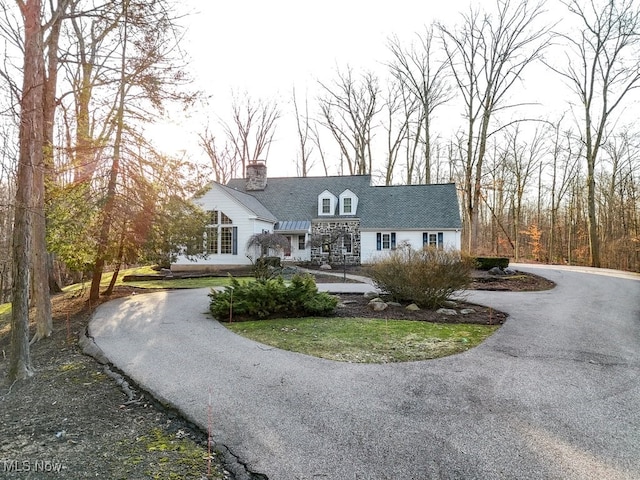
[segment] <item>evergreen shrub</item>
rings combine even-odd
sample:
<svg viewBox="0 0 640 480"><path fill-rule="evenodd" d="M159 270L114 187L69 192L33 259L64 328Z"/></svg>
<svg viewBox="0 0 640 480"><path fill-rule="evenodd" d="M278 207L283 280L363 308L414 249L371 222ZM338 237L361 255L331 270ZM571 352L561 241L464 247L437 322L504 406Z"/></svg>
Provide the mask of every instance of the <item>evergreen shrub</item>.
<svg viewBox="0 0 640 480"><path fill-rule="evenodd" d="M318 292L314 279L308 275L294 275L287 286L281 277L256 281L241 282L231 277L231 285L220 291L212 289L210 295L210 311L215 318L221 321L259 320L270 318L281 318L311 316L329 316L334 312L338 302L337 298L325 292Z"/></svg>

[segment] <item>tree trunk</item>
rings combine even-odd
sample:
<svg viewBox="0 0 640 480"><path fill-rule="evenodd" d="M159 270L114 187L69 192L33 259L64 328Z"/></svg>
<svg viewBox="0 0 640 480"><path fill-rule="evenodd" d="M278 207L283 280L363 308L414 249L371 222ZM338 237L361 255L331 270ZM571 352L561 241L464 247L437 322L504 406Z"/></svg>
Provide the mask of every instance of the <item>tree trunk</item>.
<svg viewBox="0 0 640 480"><path fill-rule="evenodd" d="M92 281L90 291L90 300L97 301L100 295L100 284L105 262L112 222L112 217L115 209L117 181L120 169L120 162L122 135L124 127L124 107L126 91L126 53L128 37L127 36L127 5L125 1L123 5L124 30L122 42L122 55L120 77L120 82L118 94L118 108L116 118L116 133L114 141L113 157L113 161L108 184L105 205L102 214L102 223L98 238L98 242L96 258L94 265Z"/></svg>
<svg viewBox="0 0 640 480"><path fill-rule="evenodd" d="M43 95L44 66L41 9L41 0L28 0L24 3L19 3L24 23L24 62L19 135L19 156L12 251L13 273L11 330L11 352L7 378L9 382L27 378L33 374L30 357L29 344L29 292L32 219L31 215L34 174L34 168L43 164L43 136L44 124L42 103Z"/></svg>
<svg viewBox="0 0 640 480"><path fill-rule="evenodd" d="M593 157L588 159L587 192L588 226L588 231L590 258L591 267L600 267L600 254L596 214L596 210L595 191L596 187L595 182L595 160Z"/></svg>

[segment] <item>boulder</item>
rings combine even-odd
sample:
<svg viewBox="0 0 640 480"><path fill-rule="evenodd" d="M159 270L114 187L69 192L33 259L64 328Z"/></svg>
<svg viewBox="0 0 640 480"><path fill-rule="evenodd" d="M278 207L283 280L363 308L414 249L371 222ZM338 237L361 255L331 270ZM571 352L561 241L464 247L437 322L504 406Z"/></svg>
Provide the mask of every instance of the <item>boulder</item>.
<svg viewBox="0 0 640 480"><path fill-rule="evenodd" d="M374 311L377 312L385 310L388 306L387 304L381 301L370 301L368 305L369 308Z"/></svg>
<svg viewBox="0 0 640 480"><path fill-rule="evenodd" d="M456 310L447 308L441 308L437 310L436 313L443 315L453 316L458 314Z"/></svg>
<svg viewBox="0 0 640 480"><path fill-rule="evenodd" d="M504 276L505 274L505 272L501 269L498 267L492 267L487 273L490 275L500 276Z"/></svg>
<svg viewBox="0 0 640 480"><path fill-rule="evenodd" d="M409 311L415 311L422 310L414 303L410 304L404 308Z"/></svg>
<svg viewBox="0 0 640 480"><path fill-rule="evenodd" d="M461 310L460 309L460 314L464 315L468 315L476 312L475 311L475 310L471 308L466 308Z"/></svg>
<svg viewBox="0 0 640 480"><path fill-rule="evenodd" d="M453 308L457 307L457 302L450 300L445 300L442 304L444 307Z"/></svg>
<svg viewBox="0 0 640 480"><path fill-rule="evenodd" d="M321 270L331 270L332 268L330 264L323 264L318 268Z"/></svg>
<svg viewBox="0 0 640 480"><path fill-rule="evenodd" d="M372 299L379 297L379 293L374 291L367 291L369 292L365 292L363 295L364 298L369 300Z"/></svg>
<svg viewBox="0 0 640 480"><path fill-rule="evenodd" d="M401 307L402 305L400 303L396 302L391 302L391 301L389 302L385 302L390 306L397 307Z"/></svg>
<svg viewBox="0 0 640 480"><path fill-rule="evenodd" d="M509 267L508 267L504 269L504 273L507 275L515 275L517 273L516 270L513 269Z"/></svg>

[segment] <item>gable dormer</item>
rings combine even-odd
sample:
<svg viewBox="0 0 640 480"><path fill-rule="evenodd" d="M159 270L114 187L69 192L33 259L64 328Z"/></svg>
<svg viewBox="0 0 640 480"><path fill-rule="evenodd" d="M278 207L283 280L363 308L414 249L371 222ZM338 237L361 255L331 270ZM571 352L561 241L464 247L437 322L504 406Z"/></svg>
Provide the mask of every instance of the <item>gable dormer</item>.
<svg viewBox="0 0 640 480"><path fill-rule="evenodd" d="M340 215L347 216L352 215L356 215L358 204L358 199L357 195L347 188L346 190L341 193L339 199L340 211Z"/></svg>
<svg viewBox="0 0 640 480"><path fill-rule="evenodd" d="M326 190L318 195L318 216L334 216L335 214L336 208L338 201L337 197L327 190Z"/></svg>

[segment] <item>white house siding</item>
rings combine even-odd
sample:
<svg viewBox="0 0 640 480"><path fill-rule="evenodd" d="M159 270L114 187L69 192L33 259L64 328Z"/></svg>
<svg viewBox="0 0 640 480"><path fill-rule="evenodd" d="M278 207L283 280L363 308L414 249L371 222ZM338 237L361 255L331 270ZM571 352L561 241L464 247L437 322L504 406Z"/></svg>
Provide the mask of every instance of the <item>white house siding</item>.
<svg viewBox="0 0 640 480"><path fill-rule="evenodd" d="M395 233L396 243L396 247L402 243L409 243L415 250L423 247L423 233L443 233L443 248L460 250L461 246L461 235L460 231L439 229L432 230L417 230L413 231L393 230L369 230L361 232L361 261L364 265L373 263L390 252L392 250L377 250L377 233L388 234Z"/></svg>
<svg viewBox="0 0 640 480"><path fill-rule="evenodd" d="M256 215L227 194L215 184L213 188L196 201L205 211L217 210L222 211L232 220L232 224L227 226L237 227L237 254L210 254L205 258L198 258L194 261L180 255L171 267L172 271L203 270L212 270L219 266L242 265L251 265L251 261L247 256L246 246L249 239L253 234L265 231L273 232L273 223L256 218Z"/></svg>

